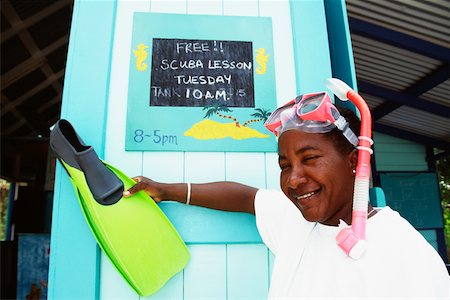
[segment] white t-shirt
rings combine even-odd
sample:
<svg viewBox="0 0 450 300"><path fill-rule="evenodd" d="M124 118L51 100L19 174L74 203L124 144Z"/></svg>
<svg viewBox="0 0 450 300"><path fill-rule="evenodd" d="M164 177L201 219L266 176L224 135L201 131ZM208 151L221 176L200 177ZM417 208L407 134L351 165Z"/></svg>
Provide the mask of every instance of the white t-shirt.
<svg viewBox="0 0 450 300"><path fill-rule="evenodd" d="M366 252L358 261L350 258L337 246L335 238L340 228L306 221L301 213L283 193L278 191L259 190L256 195L255 206L257 226L263 240L275 256L271 279L269 298L274 299L403 299L450 299L450 279L444 263L433 247L404 219L396 212L388 207L382 209L368 220L366 235L368 244Z"/></svg>

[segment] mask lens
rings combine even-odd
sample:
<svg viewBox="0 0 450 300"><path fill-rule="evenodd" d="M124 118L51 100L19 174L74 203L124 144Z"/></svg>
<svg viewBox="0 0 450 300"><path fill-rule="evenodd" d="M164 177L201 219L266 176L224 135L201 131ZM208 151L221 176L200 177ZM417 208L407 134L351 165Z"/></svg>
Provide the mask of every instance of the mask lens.
<svg viewBox="0 0 450 300"><path fill-rule="evenodd" d="M319 94L302 100L299 107L298 112L300 116L305 114L310 113L317 109L321 104L324 98L324 94Z"/></svg>
<svg viewBox="0 0 450 300"><path fill-rule="evenodd" d="M280 118L281 113L286 110L289 109L294 106L295 103L291 103L291 104L286 105L275 110L270 116L267 120L266 122L269 123L277 122Z"/></svg>
<svg viewBox="0 0 450 300"><path fill-rule="evenodd" d="M295 104L295 101L290 101L290 102L279 108L274 111L269 117L264 124L268 130L275 133L277 136L276 132L278 128L281 124L281 117L280 119L281 114L287 110L291 109Z"/></svg>

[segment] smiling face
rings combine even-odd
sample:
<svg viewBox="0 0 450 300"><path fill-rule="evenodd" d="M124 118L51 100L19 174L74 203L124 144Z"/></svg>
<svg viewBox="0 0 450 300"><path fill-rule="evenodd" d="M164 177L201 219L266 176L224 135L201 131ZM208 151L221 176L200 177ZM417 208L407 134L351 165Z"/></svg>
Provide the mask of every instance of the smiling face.
<svg viewBox="0 0 450 300"><path fill-rule="evenodd" d="M350 224L352 208L354 176L352 172L356 167L357 159L356 151L345 153L339 152L332 141L323 134L308 133L297 130L288 130L281 135L278 142L279 163L281 170L280 184L283 192L297 207L308 221L317 222L328 225L337 225L340 218Z"/></svg>

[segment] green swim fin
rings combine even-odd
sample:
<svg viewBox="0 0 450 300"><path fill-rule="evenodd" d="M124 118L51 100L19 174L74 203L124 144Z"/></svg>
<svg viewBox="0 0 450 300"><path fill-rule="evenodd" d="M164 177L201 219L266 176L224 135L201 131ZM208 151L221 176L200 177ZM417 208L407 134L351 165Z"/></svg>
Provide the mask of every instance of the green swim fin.
<svg viewBox="0 0 450 300"><path fill-rule="evenodd" d="M85 155L78 155L82 152L92 152L91 147L85 145L76 133L70 123L64 120L59 120L52 131L50 141L51 146L55 151L67 172L72 183L85 218L100 247L118 271L134 290L141 296L147 296L156 292L172 277L186 266L190 257L187 247L173 226L155 202L144 191L127 198L122 198L121 193L135 184L133 180L112 166L90 154L88 161L83 161ZM98 180L95 176L106 177L113 183L104 182L104 179ZM94 177L86 172L95 173ZM89 165L87 172L84 165ZM97 187L98 183L104 186ZM96 158L100 164L95 163Z"/></svg>

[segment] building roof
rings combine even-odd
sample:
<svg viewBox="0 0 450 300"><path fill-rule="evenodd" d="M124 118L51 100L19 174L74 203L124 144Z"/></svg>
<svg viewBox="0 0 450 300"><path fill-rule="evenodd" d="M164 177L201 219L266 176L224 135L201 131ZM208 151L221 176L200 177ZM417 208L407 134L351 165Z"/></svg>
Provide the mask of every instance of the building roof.
<svg viewBox="0 0 450 300"><path fill-rule="evenodd" d="M365 98L372 110L375 131L384 133L414 141L421 144L446 150L450 148L450 1L398 0L392 1L362 0L347 0L347 8L359 91Z"/></svg>

